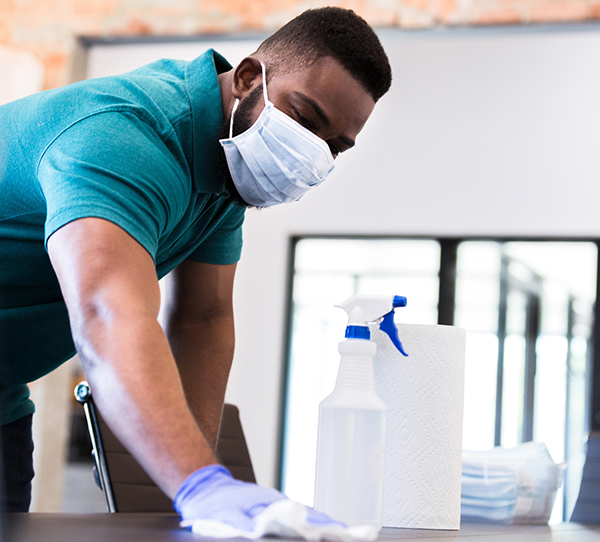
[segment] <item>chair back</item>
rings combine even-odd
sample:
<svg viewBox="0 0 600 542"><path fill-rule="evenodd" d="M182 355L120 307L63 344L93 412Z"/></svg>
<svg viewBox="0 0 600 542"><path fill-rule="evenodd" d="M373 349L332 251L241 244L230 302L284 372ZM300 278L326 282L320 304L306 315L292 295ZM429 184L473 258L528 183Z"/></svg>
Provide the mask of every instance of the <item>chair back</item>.
<svg viewBox="0 0 600 542"><path fill-rule="evenodd" d="M75 397L83 407L92 444L92 453L94 460L94 476L106 499L107 511L112 512L139 512L174 513L172 502L152 480L139 464L114 435L95 406L89 385L85 381L78 384L75 389ZM216 450L217 457L222 464L229 469L234 477L240 480L255 483L255 477L239 416L238 407L226 403L224 407Z"/></svg>

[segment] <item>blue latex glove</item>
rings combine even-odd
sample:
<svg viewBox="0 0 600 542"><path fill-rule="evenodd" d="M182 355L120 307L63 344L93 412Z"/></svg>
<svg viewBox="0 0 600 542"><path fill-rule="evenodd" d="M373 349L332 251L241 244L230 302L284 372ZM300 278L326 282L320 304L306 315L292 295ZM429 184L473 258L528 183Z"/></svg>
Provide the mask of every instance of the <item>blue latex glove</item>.
<svg viewBox="0 0 600 542"><path fill-rule="evenodd" d="M210 465L196 471L187 477L180 486L174 499L174 508L184 520L199 519L208 519L220 521L246 531L254 531L254 518L267 507L271 504L287 497L278 491L234 479L229 471L221 465ZM317 525L344 525L308 507L308 522Z"/></svg>

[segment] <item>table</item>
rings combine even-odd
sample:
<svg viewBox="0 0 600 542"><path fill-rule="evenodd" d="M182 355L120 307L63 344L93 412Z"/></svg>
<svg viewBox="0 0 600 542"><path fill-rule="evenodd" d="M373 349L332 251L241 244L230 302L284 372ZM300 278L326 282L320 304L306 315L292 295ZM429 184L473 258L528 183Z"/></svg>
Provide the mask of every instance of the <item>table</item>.
<svg viewBox="0 0 600 542"><path fill-rule="evenodd" d="M6 516L7 534L4 538L5 542L133 542L182 542L203 540L200 536L179 528L177 517L168 515L144 514L55 514L30 513L32 514L10 514ZM401 541L438 542L450 541L459 542L600 542L600 525L591 526L572 523L566 523L549 526L509 526L470 523L461 525L461 531L438 531L383 528L379 540L383 542Z"/></svg>

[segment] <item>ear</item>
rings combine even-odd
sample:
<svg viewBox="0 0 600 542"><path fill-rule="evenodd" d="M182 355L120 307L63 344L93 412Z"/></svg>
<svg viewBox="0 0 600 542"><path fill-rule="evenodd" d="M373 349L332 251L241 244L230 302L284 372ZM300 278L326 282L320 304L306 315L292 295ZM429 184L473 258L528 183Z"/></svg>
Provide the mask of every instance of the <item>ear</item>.
<svg viewBox="0 0 600 542"><path fill-rule="evenodd" d="M262 81L262 68L259 60L253 57L249 56L243 59L237 66L234 71L232 79L232 93L235 98L242 99L259 85Z"/></svg>

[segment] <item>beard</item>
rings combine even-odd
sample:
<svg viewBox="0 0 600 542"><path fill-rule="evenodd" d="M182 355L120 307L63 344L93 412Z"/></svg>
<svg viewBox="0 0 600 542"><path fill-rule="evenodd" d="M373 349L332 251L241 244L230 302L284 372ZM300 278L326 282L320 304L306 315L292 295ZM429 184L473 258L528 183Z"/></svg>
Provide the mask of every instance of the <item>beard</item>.
<svg viewBox="0 0 600 542"><path fill-rule="evenodd" d="M235 113L233 127L233 136L243 133L253 125L255 121L253 114L255 108L264 93L262 84L256 88L245 98L241 100ZM226 190L233 201L245 207L254 207L243 200L236 187L229 170L225 153L223 147L219 144L218 165L218 173L221 179L225 182ZM218 139L225 139L229 138L230 121L231 116L223 122L218 134Z"/></svg>

